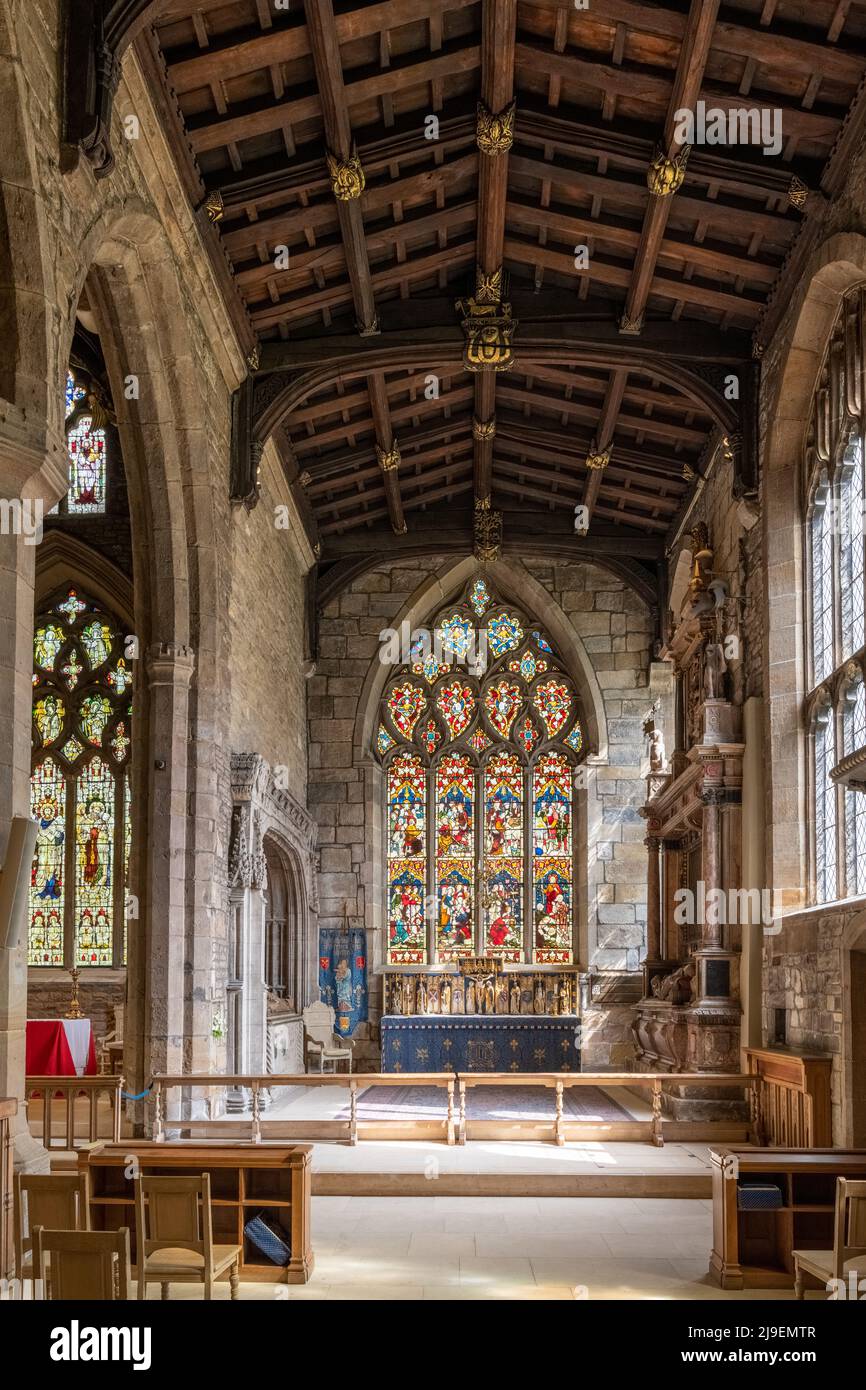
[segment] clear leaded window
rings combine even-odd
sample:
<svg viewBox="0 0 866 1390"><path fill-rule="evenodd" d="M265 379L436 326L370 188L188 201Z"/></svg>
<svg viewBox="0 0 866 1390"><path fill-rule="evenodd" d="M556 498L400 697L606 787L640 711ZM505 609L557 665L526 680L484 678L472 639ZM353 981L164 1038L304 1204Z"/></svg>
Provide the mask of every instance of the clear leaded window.
<svg viewBox="0 0 866 1390"><path fill-rule="evenodd" d="M412 650L386 683L375 748L385 770L388 962L419 964L481 954L516 962L568 963L572 961L574 858L573 770L583 751L583 735L573 687L545 633L518 609L499 601L480 577L437 617L430 632L412 633Z"/></svg>
<svg viewBox="0 0 866 1390"><path fill-rule="evenodd" d="M133 675L117 620L72 585L58 592L37 616L34 643L33 706L33 769L31 779L31 813L37 824L37 845L31 873L29 904L28 963L32 966L96 967L126 964L125 903L131 841L129 773Z"/></svg>
<svg viewBox="0 0 866 1390"><path fill-rule="evenodd" d="M866 792L839 787L832 775L834 768L866 746L866 697L864 693L866 586L864 579L864 507L866 500L864 469L864 326L866 319L866 291L861 287L846 295L833 331L815 394L807 454L807 473L812 482L808 497L809 649L811 677L806 709L813 750L811 773L814 895L818 902L866 893Z"/></svg>

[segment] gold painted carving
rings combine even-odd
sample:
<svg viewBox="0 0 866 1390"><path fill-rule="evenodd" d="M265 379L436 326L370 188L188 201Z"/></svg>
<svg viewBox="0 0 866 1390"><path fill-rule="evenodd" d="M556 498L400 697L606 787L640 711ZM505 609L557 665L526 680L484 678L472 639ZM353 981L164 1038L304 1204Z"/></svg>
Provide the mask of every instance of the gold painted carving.
<svg viewBox="0 0 866 1390"><path fill-rule="evenodd" d="M496 423L494 418L488 421L482 421L475 417L473 419L473 439L480 441L492 440L495 436L496 432Z"/></svg>
<svg viewBox="0 0 866 1390"><path fill-rule="evenodd" d="M365 177L359 156L354 150L347 160L342 160L327 151L327 162L334 196L339 201L348 202L360 197L365 187Z"/></svg>
<svg viewBox="0 0 866 1390"><path fill-rule="evenodd" d="M490 498L476 500L474 518L474 552L477 559L484 561L492 561L499 558L502 539L502 513L492 510Z"/></svg>
<svg viewBox="0 0 866 1390"><path fill-rule="evenodd" d="M513 144L516 102L512 102L498 114L493 114L483 102L479 102L477 106L476 131L476 140L479 150L490 157L495 157L508 152Z"/></svg>
<svg viewBox="0 0 866 1390"><path fill-rule="evenodd" d="M393 439L390 449L386 450L376 445L376 453L379 464L383 472L390 472L398 469L401 459L400 451L397 445L396 439Z"/></svg>
<svg viewBox="0 0 866 1390"><path fill-rule="evenodd" d="M681 151L672 158L667 157L663 150L659 149L647 172L647 186L652 194L659 197L668 197L680 188L684 180L686 166L691 147L685 144Z"/></svg>
<svg viewBox="0 0 866 1390"><path fill-rule="evenodd" d="M807 184L794 175L791 179L787 192L788 202L794 207L800 210L804 210L809 194L809 189Z"/></svg>

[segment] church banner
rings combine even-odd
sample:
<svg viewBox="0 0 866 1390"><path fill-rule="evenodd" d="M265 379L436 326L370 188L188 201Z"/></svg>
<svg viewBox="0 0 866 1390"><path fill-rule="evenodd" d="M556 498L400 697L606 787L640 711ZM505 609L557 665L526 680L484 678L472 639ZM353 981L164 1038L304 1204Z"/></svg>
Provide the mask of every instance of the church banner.
<svg viewBox="0 0 866 1390"><path fill-rule="evenodd" d="M335 1033L350 1037L358 1024L368 1019L366 929L341 927L320 929L319 976L320 995L323 1001L335 1010Z"/></svg>

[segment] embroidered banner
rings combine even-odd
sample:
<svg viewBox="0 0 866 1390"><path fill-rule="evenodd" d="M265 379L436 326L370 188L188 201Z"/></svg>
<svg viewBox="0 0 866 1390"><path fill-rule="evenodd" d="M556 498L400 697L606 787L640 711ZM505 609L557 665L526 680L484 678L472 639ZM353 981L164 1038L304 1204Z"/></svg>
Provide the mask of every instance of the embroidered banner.
<svg viewBox="0 0 866 1390"><path fill-rule="evenodd" d="M368 1012L366 931L362 928L324 928L320 930L319 975L320 994L323 1001L335 1010L335 1033L350 1037L358 1024L367 1020Z"/></svg>

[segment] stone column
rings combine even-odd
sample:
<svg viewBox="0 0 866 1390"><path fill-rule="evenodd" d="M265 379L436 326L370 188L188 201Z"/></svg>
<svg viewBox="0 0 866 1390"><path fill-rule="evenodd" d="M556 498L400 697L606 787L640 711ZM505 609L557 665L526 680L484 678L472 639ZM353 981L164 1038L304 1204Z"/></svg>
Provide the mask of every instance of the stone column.
<svg viewBox="0 0 866 1390"><path fill-rule="evenodd" d="M146 853L139 856L142 872L142 911L136 951L131 951L129 1000L137 1025L132 1031L132 1067L136 1090L155 1072L179 1073L190 1068L184 1065L191 1027L187 958L187 834L188 816L189 690L195 657L188 647L160 642L148 649L146 665L149 687L149 791Z"/></svg>
<svg viewBox="0 0 866 1390"><path fill-rule="evenodd" d="M0 534L0 863L5 859L12 817L30 815L30 792L35 555L37 533L23 534L13 525L17 507L23 499L30 509L22 514L32 522L39 513L32 510L36 498L47 512L66 488L65 454L56 444L50 452L28 441L23 425L16 439L0 431L0 498L6 503L5 534ZM15 1168L27 1172L48 1171L48 1156L42 1145L29 1135L23 1103L25 1072L25 1028L27 1012L27 964L26 929L22 926L18 945L6 948L5 923L0 923L0 1096L18 1099L18 1114L11 1120ZM9 421L14 425L14 411L9 407Z"/></svg>
<svg viewBox="0 0 866 1390"><path fill-rule="evenodd" d="M720 810L724 795L721 788L705 788L700 796L704 806L702 829L702 872L706 896L704 918L702 923L701 942L702 949L722 950L722 923L715 919L719 916L717 911L708 911L706 905L712 891L720 887L721 846L720 842L721 822Z"/></svg>
<svg viewBox="0 0 866 1390"><path fill-rule="evenodd" d="M660 851L662 842L659 837L651 833L646 836L644 843L648 851L647 896L647 935L646 958L647 963L656 963L662 958L661 945L661 900Z"/></svg>

